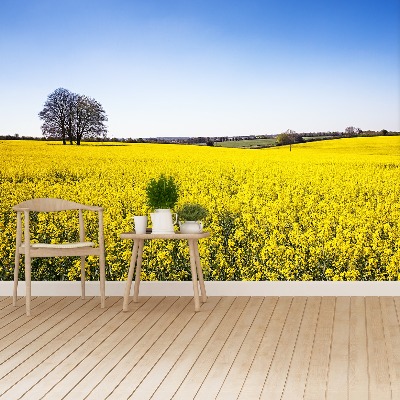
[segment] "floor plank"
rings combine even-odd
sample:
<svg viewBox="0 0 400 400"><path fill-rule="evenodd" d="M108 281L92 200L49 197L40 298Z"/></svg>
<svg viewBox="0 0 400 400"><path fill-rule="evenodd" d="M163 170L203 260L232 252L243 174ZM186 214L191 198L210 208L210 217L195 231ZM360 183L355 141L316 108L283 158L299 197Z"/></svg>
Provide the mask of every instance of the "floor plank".
<svg viewBox="0 0 400 400"><path fill-rule="evenodd" d="M4 296L0 297L0 317L1 319L1 314L5 309L13 307L13 301L12 297L7 296Z"/></svg>
<svg viewBox="0 0 400 400"><path fill-rule="evenodd" d="M86 345L90 342L90 337L102 328L105 323L121 312L120 307L111 307L102 309L97 306L91 309L90 314L76 320L77 315L71 315L71 325L59 335L55 337L53 341L49 343L45 338L41 341L37 343L40 349L31 357L27 358L25 362L19 365L13 372L0 382L0 388L7 388L7 394L10 398L24 396L28 391L32 391L32 397L29 393L26 398L35 398L34 392L46 393L49 387L45 379L54 369L64 361L74 359L71 356L75 350L83 351L87 351Z"/></svg>
<svg viewBox="0 0 400 400"><path fill-rule="evenodd" d="M39 306L41 311L43 311L43 306L46 302L50 300L50 297L35 297L31 299L31 307L32 315L29 317L26 316L26 312L25 303L23 299L18 299L17 306L15 307L11 305L5 309L3 313L1 313L0 318L0 338L3 338L4 332L9 333L9 329L21 327L28 322L30 318L34 318Z"/></svg>
<svg viewBox="0 0 400 400"><path fill-rule="evenodd" d="M217 396L218 399L223 399L230 400L238 397L248 374L264 335L270 321L278 300L277 296L274 298L265 298L255 318L231 368L229 371Z"/></svg>
<svg viewBox="0 0 400 400"><path fill-rule="evenodd" d="M130 303L129 312L122 312L122 299L118 297L107 298L107 308L100 309L98 298L81 299L77 297L36 297L32 299L32 317L26 317L24 298L18 298L17 307L12 306L12 298L3 296L0 300L0 399L138 399L247 399L317 400L328 399L371 400L400 399L400 297L210 297L196 314L193 309L193 297L142 297L139 303Z"/></svg>
<svg viewBox="0 0 400 400"><path fill-rule="evenodd" d="M317 325L311 357L304 396L304 399L309 400L320 400L326 398L327 388L327 379L329 371L329 362L331 354L332 333L333 331L336 300L334 297L323 297L321 300L320 312L319 312Z"/></svg>
<svg viewBox="0 0 400 400"><path fill-rule="evenodd" d="M297 301L293 302L290 308L286 323L275 352L272 364L266 377L260 399L266 399L270 400L281 399L290 367L293 355L297 342L307 300L306 298L298 298Z"/></svg>
<svg viewBox="0 0 400 400"><path fill-rule="evenodd" d="M369 378L368 373L367 339L366 335L365 304L365 299L362 297L353 297L351 301L349 341L348 382L348 393L349 399L368 399Z"/></svg>
<svg viewBox="0 0 400 400"><path fill-rule="evenodd" d="M210 316L221 299L220 297L210 297L208 301L201 306L200 312L195 313L181 331L173 333L174 327L172 327L171 332L166 332L166 337L163 341L163 347L157 356L155 353L159 349L152 349L148 356L149 358L153 357L153 362L149 360L146 370L150 370L140 384L135 390L130 398L135 399L146 399L152 396L166 375L181 356L183 352L189 345L204 324ZM193 305L189 304L191 312L193 315ZM167 347L164 353L162 352L164 347ZM90 398L96 399L95 396Z"/></svg>
<svg viewBox="0 0 400 400"><path fill-rule="evenodd" d="M147 317L139 322L137 318L130 325L130 332L124 335L119 341L104 358L104 350L94 358L100 361L79 383L75 388L71 390L65 398L70 399L84 398L91 392L94 387L94 379L98 380L107 375L112 369L118 369L112 373L115 377L114 382L109 381L108 387L103 387L103 395L110 395L110 398L127 398L132 392L136 386L136 382L140 382L140 368L136 368L137 375L133 376L130 372L143 358L147 351L160 340L163 332L186 310L188 315L190 298L186 297L179 298L167 298L152 311L152 318ZM190 310L190 315L193 315L193 304ZM116 377L115 372L119 372L119 378ZM116 342L115 337L112 341Z"/></svg>
<svg viewBox="0 0 400 400"><path fill-rule="evenodd" d="M250 299L226 341L223 346L215 361L202 383L194 399L205 399L216 398L221 388L225 378L232 366L241 347L258 312L263 301L263 298L259 297L254 297Z"/></svg>
<svg viewBox="0 0 400 400"><path fill-rule="evenodd" d="M230 336L237 322L244 311L246 306L250 299L247 297L240 297L235 300L234 306L229 309L221 323L210 338L208 342L204 347L190 370L179 387L173 398L176 399L194 399L204 380L206 375L208 374L213 364L219 355L225 343Z"/></svg>
<svg viewBox="0 0 400 400"><path fill-rule="evenodd" d="M293 300L291 297L281 297L278 301L259 347L253 361L241 391L238 398L243 400L255 398L259 398L263 390L265 382L272 364L273 360L283 332Z"/></svg>
<svg viewBox="0 0 400 400"><path fill-rule="evenodd" d="M74 303L77 303L77 299L72 297L64 298L55 297L40 305L44 306L42 311L38 314L31 318L27 318L23 328L16 326L12 326L13 324L7 325L7 333L4 333L0 341L0 355L3 360L8 349L12 342L19 346L21 349L37 338L41 336L42 333L46 331L49 324L52 326L56 324L64 308L72 307L71 312L75 311ZM78 308L81 305L77 304Z"/></svg>
<svg viewBox="0 0 400 400"><path fill-rule="evenodd" d="M22 333L13 340L12 334L1 341L2 350L0 352L0 379L12 372L16 379L18 373L14 370L19 366L53 340L57 330L60 332L61 327L65 322L65 313L70 314L76 313L86 301L82 302L75 298L69 298L62 301L55 301L53 309L48 318L43 318L41 324L39 318L33 319L28 319L29 322L37 322L34 326L29 326L28 330L22 329L18 332ZM58 307L65 305L61 310Z"/></svg>
<svg viewBox="0 0 400 400"><path fill-rule="evenodd" d="M176 301L177 297L159 298L153 297L150 301L145 303L142 307L138 308L135 313L123 313L121 309L115 318L118 319L118 324L110 320L98 330L89 336L84 350L74 351L73 356L57 365L46 378L44 382L47 390L44 397L46 399L54 399L63 398L71 388L74 382L80 382L83 377L94 368L102 357L108 356L115 350L117 355L121 350L124 351L124 345L132 339L136 340L146 333L149 329ZM34 398L39 396L34 392ZM124 329L120 329L122 325Z"/></svg>
<svg viewBox="0 0 400 400"><path fill-rule="evenodd" d="M387 400L392 399L387 350L385 340L382 315L380 301L379 297L366 297L366 312L367 334L367 346L369 374L369 394L372 399Z"/></svg>
<svg viewBox="0 0 400 400"><path fill-rule="evenodd" d="M350 297L338 297L336 300L335 314L334 319L334 327L332 335L329 369L327 385L327 394L326 398L329 400L342 400L348 398L348 376L350 325Z"/></svg>
<svg viewBox="0 0 400 400"><path fill-rule="evenodd" d="M282 397L282 400L291 400L304 395L311 358L313 346L315 339L316 330L321 303L321 297L308 297L299 333L293 356L288 373L287 378Z"/></svg>
<svg viewBox="0 0 400 400"><path fill-rule="evenodd" d="M209 318L205 322L196 334L190 344L188 345L172 367L165 376L151 398L161 400L172 398L179 388L181 384L195 363L212 336L217 329L222 323L227 321L226 316L231 308L236 307L236 298L230 297L223 297L217 307Z"/></svg>
<svg viewBox="0 0 400 400"><path fill-rule="evenodd" d="M382 313L382 317L384 329L384 336L386 345L388 360L389 371L392 395L392 399L400 399L400 324L399 315L397 312L395 299L388 297L381 297L380 300Z"/></svg>

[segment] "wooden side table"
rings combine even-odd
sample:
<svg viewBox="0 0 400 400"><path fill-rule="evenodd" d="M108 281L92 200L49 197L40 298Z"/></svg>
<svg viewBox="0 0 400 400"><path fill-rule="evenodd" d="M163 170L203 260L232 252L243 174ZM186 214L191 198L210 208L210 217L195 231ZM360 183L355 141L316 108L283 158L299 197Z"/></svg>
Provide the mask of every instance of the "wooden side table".
<svg viewBox="0 0 400 400"><path fill-rule="evenodd" d="M203 278L202 267L200 261L198 246L198 240L209 237L211 233L207 232L192 234L174 233L176 234L155 234L151 233L137 234L134 232L120 233L120 239L134 240L133 248L124 296L123 307L123 311L127 311L130 291L134 272L136 266L134 289L133 298L134 302L138 301L143 249L145 239L146 240L166 239L171 240L187 240L189 246L190 256L190 260L192 277L194 296L195 311L199 311L200 305L198 282L200 286L202 303L206 301L206 292Z"/></svg>

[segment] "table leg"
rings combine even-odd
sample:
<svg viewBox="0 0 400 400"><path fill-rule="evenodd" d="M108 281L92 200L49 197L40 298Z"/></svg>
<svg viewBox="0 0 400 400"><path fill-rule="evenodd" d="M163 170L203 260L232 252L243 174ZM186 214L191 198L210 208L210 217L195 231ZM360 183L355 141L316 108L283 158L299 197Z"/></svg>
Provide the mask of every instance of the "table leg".
<svg viewBox="0 0 400 400"><path fill-rule="evenodd" d="M134 302L138 302L139 291L140 279L142 263L142 256L143 254L144 240L142 239L139 240L138 255L136 265L136 270L134 288L133 300Z"/></svg>
<svg viewBox="0 0 400 400"><path fill-rule="evenodd" d="M127 279L126 284L123 302L123 311L127 311L128 309L129 296L132 282L134 269L137 257L139 242L138 240L135 240L133 246L131 259L130 264L130 266Z"/></svg>
<svg viewBox="0 0 400 400"><path fill-rule="evenodd" d="M202 268L199 254L198 245L198 241L194 239L193 244L195 255L197 271L198 278L200 286L202 299L202 302L206 302L207 299L205 286L203 276Z"/></svg>
<svg viewBox="0 0 400 400"><path fill-rule="evenodd" d="M199 291L197 279L196 260L195 249L195 245L194 241L189 239L188 242L189 243L190 259L192 278L194 294L194 297L195 311L199 311L200 307L199 295Z"/></svg>

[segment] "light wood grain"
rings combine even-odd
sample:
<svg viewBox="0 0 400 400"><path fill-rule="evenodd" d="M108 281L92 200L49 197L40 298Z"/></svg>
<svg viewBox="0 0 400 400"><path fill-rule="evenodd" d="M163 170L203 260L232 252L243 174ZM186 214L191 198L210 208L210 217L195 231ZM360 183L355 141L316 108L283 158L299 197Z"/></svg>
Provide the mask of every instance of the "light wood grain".
<svg viewBox="0 0 400 400"><path fill-rule="evenodd" d="M385 343L385 338L383 324L383 318L381 309L380 300L378 297L366 297L366 310L367 332L367 342L369 379L369 389L370 397L374 399L385 400L392 398L388 359L387 349Z"/></svg>
<svg viewBox="0 0 400 400"><path fill-rule="evenodd" d="M327 387L327 400L342 400L348 397L348 376L350 325L350 297L338 297L336 300L334 323L334 327L332 337L328 378Z"/></svg>
<svg viewBox="0 0 400 400"><path fill-rule="evenodd" d="M309 297L307 301L302 320L296 344L294 350L293 355L283 391L282 400L291 400L304 395L313 347L315 339L316 330L321 303L321 298L317 297Z"/></svg>
<svg viewBox="0 0 400 400"><path fill-rule="evenodd" d="M365 318L365 299L361 297L351 298L351 303L349 339L349 358L348 385L349 399L368 398L369 379L368 372L367 336Z"/></svg>
<svg viewBox="0 0 400 400"><path fill-rule="evenodd" d="M210 338L208 342L203 348L199 356L181 384L174 396L175 399L180 399L195 398L196 395L204 380L204 378L209 372L213 364L219 355L226 341L230 336L236 323L242 314L246 306L249 301L249 297L240 297L236 299L234 306L230 308L218 327Z"/></svg>
<svg viewBox="0 0 400 400"><path fill-rule="evenodd" d="M393 398L397 397L400 398L400 390L399 385L400 379L397 379L397 375L400 371L400 367L398 363L398 358L400 355L400 351L398 346L398 342L400 339L395 333L391 338L394 343L392 346L393 352L396 356L395 358L389 357L390 367L391 371L394 367L396 370L396 374L391 374L391 380L393 391ZM400 297L394 297L393 299L395 311L393 315L392 323L395 325L394 332L400 330ZM395 318L397 316L397 324Z"/></svg>
<svg viewBox="0 0 400 400"><path fill-rule="evenodd" d="M1 297L0 302L0 334L0 398L9 399L127 399L240 399L278 398L289 400L304 399L308 400L336 398L354 400L399 399L400 365L400 297L337 297L280 297L210 297L206 303L201 303L200 311L195 314L191 297L142 297L140 302L129 304L129 312L122 312L122 297L107 298L107 308L100 309L97 298L64 297L32 298L32 317L26 319L23 299L18 299L16 308L12 306L12 298Z"/></svg>
<svg viewBox="0 0 400 400"><path fill-rule="evenodd" d="M307 299L303 297L292 303L288 314L286 322L274 354L273 359L263 386L260 398L273 400L282 398L287 376L289 372L298 337Z"/></svg>
<svg viewBox="0 0 400 400"><path fill-rule="evenodd" d="M188 312L183 322L188 321L185 326L182 322L178 321L165 332L164 337L161 337L161 346L154 346L150 349L144 362L146 365L144 371L146 375L140 382L135 378L136 384L131 397L133 399L145 399L150 398L185 350L190 344L200 329L211 315L220 300L220 297L212 297L209 301L201 306L201 312L194 314L190 304L186 307ZM98 399L102 392L109 384L102 382L102 385L92 392L88 398L94 400ZM122 384L122 378L117 381ZM133 370L128 373L134 373Z"/></svg>
<svg viewBox="0 0 400 400"><path fill-rule="evenodd" d="M57 398L74 399L86 397L94 386L94 382L107 375L114 367L118 366L120 377L132 382L131 387L118 386L118 379L110 383L109 388L103 394L112 393L111 398L120 398L127 397L133 390L136 381L140 376L132 376L130 372L143 358L149 349L157 343L163 333L183 311L190 301L189 297L167 297L144 318L140 320L139 315L126 321L124 330L117 330L103 343L102 349L96 348L91 355L80 363L78 367L72 373L80 378L79 384L67 392L67 389L71 387L75 377L71 374L66 380L67 386L64 381L46 395L48 399Z"/></svg>
<svg viewBox="0 0 400 400"><path fill-rule="evenodd" d="M116 399L127 398L133 394L151 369L154 364L160 357L183 327L194 315L193 310L190 304L190 298L180 298L179 307L175 310L178 312L170 312L155 325L152 329L132 350L129 359L129 363L122 373L118 384L109 396L109 399ZM124 380L132 382L129 388L120 382Z"/></svg>
<svg viewBox="0 0 400 400"><path fill-rule="evenodd" d="M34 341L32 345L23 349L23 353L19 353L14 362L18 365L12 370L12 374L7 374L0 381L1 394L6 393L8 398L17 398L32 388L36 390L42 390L46 387L41 384L42 380L52 369L56 367L57 363L69 357L73 350L78 350L85 345L85 340L90 332L98 330L116 314L120 312L113 307L107 309L93 308L93 300L81 306L84 312L83 317L78 311L73 314L64 313L65 321L61 324L55 326L57 329L52 333L52 337L44 335L39 339ZM10 366L9 362L6 367Z"/></svg>
<svg viewBox="0 0 400 400"><path fill-rule="evenodd" d="M332 336L334 325L334 320L336 299L332 297L322 297L321 303L312 351L304 396L304 399L309 400L318 400L326 398L327 386L327 379L329 371L329 362L331 354Z"/></svg>
<svg viewBox="0 0 400 400"><path fill-rule="evenodd" d="M384 335L387 352L389 372L391 385L392 397L394 399L400 398L400 323L398 311L399 311L396 306L396 300L400 300L400 298L395 299L390 297L381 297L380 299L382 314L382 319L384 330Z"/></svg>
<svg viewBox="0 0 400 400"><path fill-rule="evenodd" d="M198 358L201 354L203 350L208 344L211 338L221 324L228 323L229 313L230 310L236 308L236 298L228 297L224 297L218 304L218 306L207 319L205 324L200 328L195 337L182 353L169 371L164 377L161 383L157 388L152 398L160 400L173 397L188 374L194 366Z"/></svg>
<svg viewBox="0 0 400 400"><path fill-rule="evenodd" d="M0 296L0 310L1 310L5 307L9 306L11 303L11 298L7 296Z"/></svg>
<svg viewBox="0 0 400 400"><path fill-rule="evenodd" d="M216 398L228 373L232 366L241 347L258 312L263 301L263 298L257 297L252 297L246 305L246 306L225 342L216 359L202 383L200 388L195 397L197 399L203 399Z"/></svg>
<svg viewBox="0 0 400 400"><path fill-rule="evenodd" d="M260 308L236 357L234 362L229 371L217 396L218 399L224 399L228 400L233 398L237 398L249 373L250 368L263 339L267 328L279 298L267 297L269 298L265 298Z"/></svg>
<svg viewBox="0 0 400 400"><path fill-rule="evenodd" d="M14 305L13 298L9 297L8 296L7 301L3 301L4 305L4 306L0 308L0 327L10 322L9 316L14 312L14 316L18 315L18 316L22 315L21 312L21 308L26 306L25 305L25 300L22 298L17 298L15 303ZM35 297L32 297L32 302L33 302L37 301Z"/></svg>
<svg viewBox="0 0 400 400"><path fill-rule="evenodd" d="M17 299L17 307L13 307L9 309L5 310L4 314L1 316L0 325L0 337L9 334L12 329L19 328L23 326L29 322L29 318L21 318L25 313L26 310L22 309L25 304L24 299ZM39 310L43 310L43 304L50 300L50 297L37 297L31 299L31 308L35 309L40 306Z"/></svg>
<svg viewBox="0 0 400 400"><path fill-rule="evenodd" d="M123 329L119 329L111 320L97 329L85 329L84 334L86 333L86 346L82 349L71 348L68 358L61 361L53 362L54 366L42 381L44 389L41 392L36 390L29 393L27 398L42 398L55 399L64 397L73 387L72 382L77 383L97 364L98 359L108 355L125 339L126 343L128 337L137 339L135 332L141 337L158 317L164 313L176 300L176 298L153 298L147 302L134 313L130 314L124 313L119 319ZM139 324L144 320L144 324ZM149 315L148 319L144 318Z"/></svg>
<svg viewBox="0 0 400 400"><path fill-rule="evenodd" d="M210 232L192 233L184 233L178 232L167 234L169 233L162 233L157 234L149 233L138 234L134 232L125 232L120 234L120 238L124 240L134 240L138 239L142 240L155 239L166 240L164 239L185 240L197 240L206 238L210 236Z"/></svg>
<svg viewBox="0 0 400 400"><path fill-rule="evenodd" d="M240 399L260 398L267 378L273 362L275 354L279 344L282 335L284 331L285 326L293 300L291 297L281 297L278 302L274 310L270 323L269 323L251 366L239 396ZM299 301L301 306L303 305L303 299Z"/></svg>
<svg viewBox="0 0 400 400"><path fill-rule="evenodd" d="M200 309L199 288L197 277L197 270L195 253L194 246L198 244L194 244L192 240L188 241L190 257L190 262L192 279L194 298L195 311L197 311Z"/></svg>
<svg viewBox="0 0 400 400"><path fill-rule="evenodd" d="M24 325L22 330L20 326L13 326L13 323L9 324L0 342L0 356L1 354L0 364L4 363L7 356L6 354L14 355L15 353L11 353L11 343L15 345L13 347L17 348L17 344L22 349L28 345L32 341L38 338L48 330L48 323L52 326L56 324L62 320L63 310L68 307L72 313L75 309L80 307L82 303L78 303L76 298L53 297L42 304L36 309L40 317L28 319Z"/></svg>

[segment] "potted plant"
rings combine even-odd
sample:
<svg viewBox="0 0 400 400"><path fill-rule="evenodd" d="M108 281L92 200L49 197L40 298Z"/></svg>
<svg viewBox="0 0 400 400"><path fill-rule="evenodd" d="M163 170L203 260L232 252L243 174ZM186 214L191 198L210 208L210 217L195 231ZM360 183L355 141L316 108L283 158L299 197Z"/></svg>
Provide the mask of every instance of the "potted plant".
<svg viewBox="0 0 400 400"><path fill-rule="evenodd" d="M147 200L147 204L154 212L150 214L152 222L152 233L174 233L173 224L177 222L177 214L173 215L175 220L173 223L171 209L173 209L177 202L179 197L179 189L177 184L172 176L167 177L166 175L162 174L156 179L152 177L146 188Z"/></svg>
<svg viewBox="0 0 400 400"><path fill-rule="evenodd" d="M179 189L177 184L172 176L167 177L165 174L161 174L158 179L152 178L148 184L146 188L147 200L147 204L152 210L161 209L173 209L177 202L179 197Z"/></svg>
<svg viewBox="0 0 400 400"><path fill-rule="evenodd" d="M185 203L178 211L180 231L183 233L197 233L201 232L203 228L203 224L201 220L202 220L207 216L208 212L204 207L199 204L195 203Z"/></svg>

